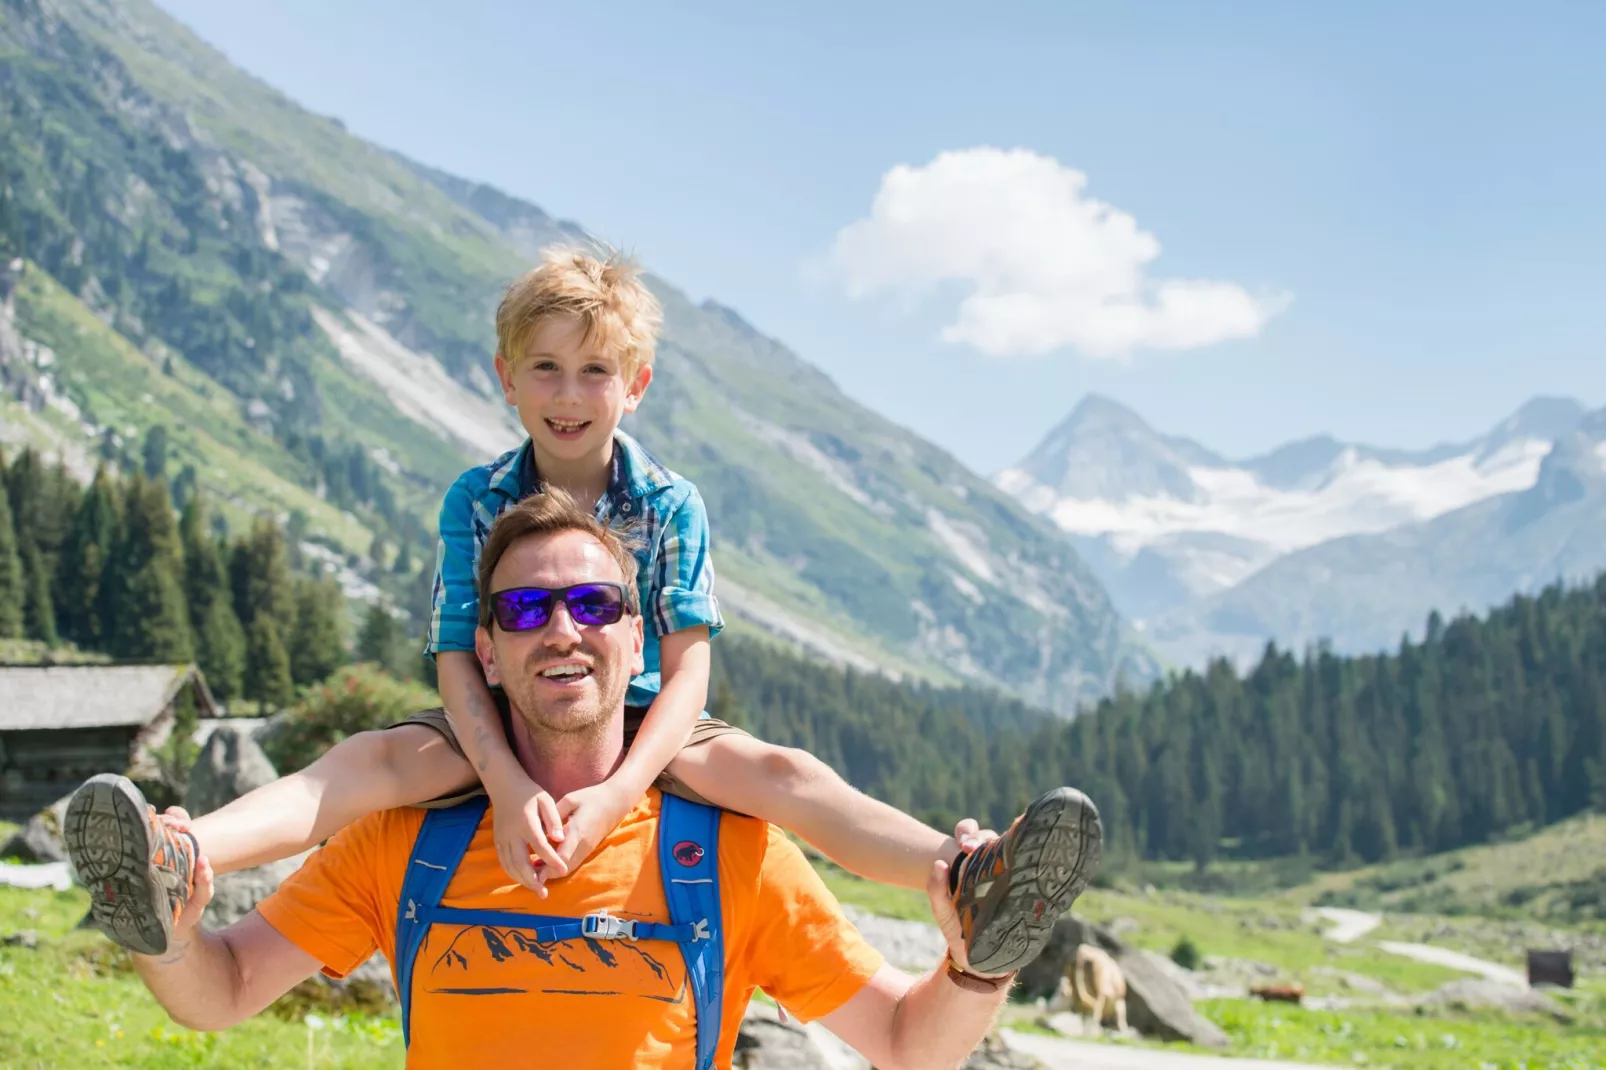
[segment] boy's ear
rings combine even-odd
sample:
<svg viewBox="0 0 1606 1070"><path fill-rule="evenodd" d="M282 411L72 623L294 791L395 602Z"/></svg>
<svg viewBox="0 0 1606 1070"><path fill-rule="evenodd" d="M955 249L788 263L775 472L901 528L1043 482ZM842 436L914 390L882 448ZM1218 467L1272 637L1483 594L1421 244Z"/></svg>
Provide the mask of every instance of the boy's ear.
<svg viewBox="0 0 1606 1070"><path fill-rule="evenodd" d="M484 626L476 628L475 639L475 653L481 665L488 685L500 686L502 682L496 665L494 651L489 631Z"/></svg>
<svg viewBox="0 0 1606 1070"><path fill-rule="evenodd" d="M497 375L503 390L506 402L511 405L516 404L516 398L514 394L511 365L500 351L495 354L494 364Z"/></svg>
<svg viewBox="0 0 1606 1070"><path fill-rule="evenodd" d="M644 364L638 371L632 382L627 385L624 409L625 413L633 413L640 403L653 377L653 373L651 365Z"/></svg>

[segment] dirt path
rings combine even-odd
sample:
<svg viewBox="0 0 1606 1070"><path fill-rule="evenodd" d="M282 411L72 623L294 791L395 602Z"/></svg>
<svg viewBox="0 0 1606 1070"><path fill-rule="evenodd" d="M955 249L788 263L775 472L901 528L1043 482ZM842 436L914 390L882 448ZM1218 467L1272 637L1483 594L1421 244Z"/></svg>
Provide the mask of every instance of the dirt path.
<svg viewBox="0 0 1606 1070"><path fill-rule="evenodd" d="M1384 951L1421 962L1443 966L1481 976L1492 981L1521 988L1528 988L1526 976L1515 969L1462 953L1426 944L1389 941L1379 941L1377 946ZM1382 923L1382 915L1344 908L1317 908L1315 913L1335 926L1323 935L1335 943L1351 943L1376 929Z"/></svg>
<svg viewBox="0 0 1606 1070"><path fill-rule="evenodd" d="M1328 939L1337 943L1350 943L1376 929L1381 923L1382 915L1344 908L1323 907L1316 909L1315 913L1325 920L1330 922L1335 926L1323 935Z"/></svg>
<svg viewBox="0 0 1606 1070"><path fill-rule="evenodd" d="M1422 962L1434 964L1483 976L1488 980L1525 989L1529 987L1526 976L1517 970L1448 949L1422 944L1382 941L1377 944L1383 950Z"/></svg>
<svg viewBox="0 0 1606 1070"><path fill-rule="evenodd" d="M1140 1047L1072 1040L1004 1030L1005 1037L1011 1047L1040 1059L1051 1070L1318 1070L1313 1065L1279 1061L1235 1058L1149 1049Z"/></svg>

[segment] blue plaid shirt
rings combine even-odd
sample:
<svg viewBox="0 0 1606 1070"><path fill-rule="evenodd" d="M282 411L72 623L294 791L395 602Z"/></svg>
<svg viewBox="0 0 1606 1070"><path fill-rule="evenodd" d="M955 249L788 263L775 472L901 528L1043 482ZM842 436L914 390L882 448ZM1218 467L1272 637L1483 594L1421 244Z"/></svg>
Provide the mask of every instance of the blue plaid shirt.
<svg viewBox="0 0 1606 1070"><path fill-rule="evenodd" d="M695 484L671 471L623 431L616 431L609 487L596 504L596 518L611 526L632 525L639 539L636 549L640 603L647 625L644 629L644 671L631 680L625 701L632 705L649 706L660 690L660 636L704 624L713 637L724 624L713 591L715 577L709 550L710 533L705 506ZM530 442L526 442L488 464L465 471L446 493L439 518L439 541L432 596L434 602L424 651L432 657L441 650L473 651L479 610L476 586L480 554L496 517L540 486Z"/></svg>

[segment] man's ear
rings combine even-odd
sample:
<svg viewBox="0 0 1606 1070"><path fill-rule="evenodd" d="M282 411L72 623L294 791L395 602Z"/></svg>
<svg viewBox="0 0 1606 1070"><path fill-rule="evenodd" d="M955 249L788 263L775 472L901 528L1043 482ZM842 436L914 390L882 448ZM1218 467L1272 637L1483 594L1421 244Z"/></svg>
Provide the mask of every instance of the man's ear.
<svg viewBox="0 0 1606 1070"><path fill-rule="evenodd" d="M634 623L633 630L632 676L638 675L644 671L644 617L638 613L633 619Z"/></svg>
<svg viewBox="0 0 1606 1070"><path fill-rule="evenodd" d="M496 665L494 652L490 632L482 626L476 629L475 638L475 652L481 664L488 685L502 685ZM637 672L643 671L638 668Z"/></svg>

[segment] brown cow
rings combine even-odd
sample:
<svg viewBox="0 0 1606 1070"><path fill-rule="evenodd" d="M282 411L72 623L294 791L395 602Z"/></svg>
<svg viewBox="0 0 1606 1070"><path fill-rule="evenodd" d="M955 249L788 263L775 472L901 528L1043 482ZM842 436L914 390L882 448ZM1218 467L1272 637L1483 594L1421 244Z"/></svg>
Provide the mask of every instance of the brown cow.
<svg viewBox="0 0 1606 1070"><path fill-rule="evenodd" d="M1127 1031L1126 1010L1126 983L1120 967L1106 951L1093 945L1081 944L1066 968L1062 989L1069 987L1073 1012L1083 1017L1091 1017L1092 1034L1097 1036L1106 1017L1113 1012L1117 1031L1123 1033Z"/></svg>
<svg viewBox="0 0 1606 1070"><path fill-rule="evenodd" d="M1302 1003L1304 992L1303 985L1293 984L1291 985L1266 985L1253 987L1250 994L1254 997L1266 1001L1277 1001L1298 1004Z"/></svg>

